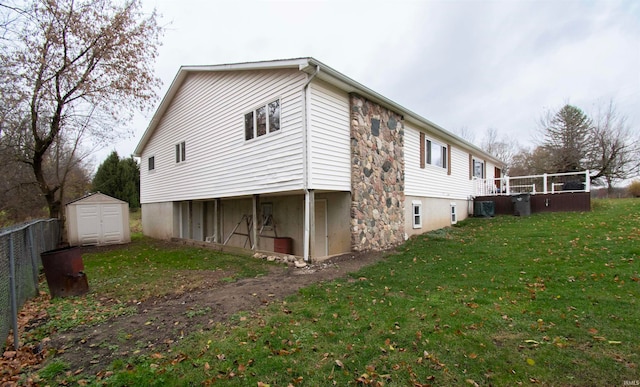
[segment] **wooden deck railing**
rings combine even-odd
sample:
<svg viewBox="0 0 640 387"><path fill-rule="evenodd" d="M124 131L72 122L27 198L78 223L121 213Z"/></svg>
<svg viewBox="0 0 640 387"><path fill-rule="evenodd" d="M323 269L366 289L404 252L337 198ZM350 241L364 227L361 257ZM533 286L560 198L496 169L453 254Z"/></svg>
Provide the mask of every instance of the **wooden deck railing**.
<svg viewBox="0 0 640 387"><path fill-rule="evenodd" d="M537 194L548 194L574 192L590 192L590 175L588 170L580 172L563 173L522 176L506 176L495 179L483 179L475 178L473 180L475 196L504 195L509 195L522 193Z"/></svg>

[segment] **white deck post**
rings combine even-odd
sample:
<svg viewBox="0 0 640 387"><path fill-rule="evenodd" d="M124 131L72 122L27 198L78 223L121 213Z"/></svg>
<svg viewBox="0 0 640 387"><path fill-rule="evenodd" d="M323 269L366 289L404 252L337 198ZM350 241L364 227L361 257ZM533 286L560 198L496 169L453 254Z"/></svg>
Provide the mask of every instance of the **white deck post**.
<svg viewBox="0 0 640 387"><path fill-rule="evenodd" d="M547 173L544 173L543 176L543 193L546 194L548 193L547 188Z"/></svg>
<svg viewBox="0 0 640 387"><path fill-rule="evenodd" d="M590 192L590 174L589 170L586 170L585 173L585 192Z"/></svg>

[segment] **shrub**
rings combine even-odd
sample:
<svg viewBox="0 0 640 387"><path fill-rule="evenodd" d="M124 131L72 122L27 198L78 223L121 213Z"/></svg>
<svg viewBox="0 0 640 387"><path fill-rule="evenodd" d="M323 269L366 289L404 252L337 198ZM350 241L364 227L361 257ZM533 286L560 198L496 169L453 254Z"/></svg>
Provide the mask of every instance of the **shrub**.
<svg viewBox="0 0 640 387"><path fill-rule="evenodd" d="M628 191L631 196L636 197L640 197L640 180L634 180L628 187Z"/></svg>

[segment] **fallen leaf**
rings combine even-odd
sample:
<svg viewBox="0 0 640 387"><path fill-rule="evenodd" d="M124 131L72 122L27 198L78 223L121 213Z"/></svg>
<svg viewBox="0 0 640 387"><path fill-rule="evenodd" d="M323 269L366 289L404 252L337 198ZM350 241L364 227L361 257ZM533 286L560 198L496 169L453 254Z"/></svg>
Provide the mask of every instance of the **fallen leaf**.
<svg viewBox="0 0 640 387"><path fill-rule="evenodd" d="M533 359L529 358L527 358L526 362L531 366L535 365L535 361Z"/></svg>
<svg viewBox="0 0 640 387"><path fill-rule="evenodd" d="M343 363L339 360L335 360L335 363L338 367L342 368L344 367Z"/></svg>

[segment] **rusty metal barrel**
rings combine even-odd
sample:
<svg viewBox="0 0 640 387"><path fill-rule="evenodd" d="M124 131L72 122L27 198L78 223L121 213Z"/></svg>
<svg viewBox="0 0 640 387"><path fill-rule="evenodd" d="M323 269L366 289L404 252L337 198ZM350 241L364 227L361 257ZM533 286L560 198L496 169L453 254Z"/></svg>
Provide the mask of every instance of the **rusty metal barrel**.
<svg viewBox="0 0 640 387"><path fill-rule="evenodd" d="M41 253L41 258L51 297L51 298L60 297L76 296L85 294L89 291L87 275L84 272L84 267L80 247L66 247L61 249L52 250Z"/></svg>

